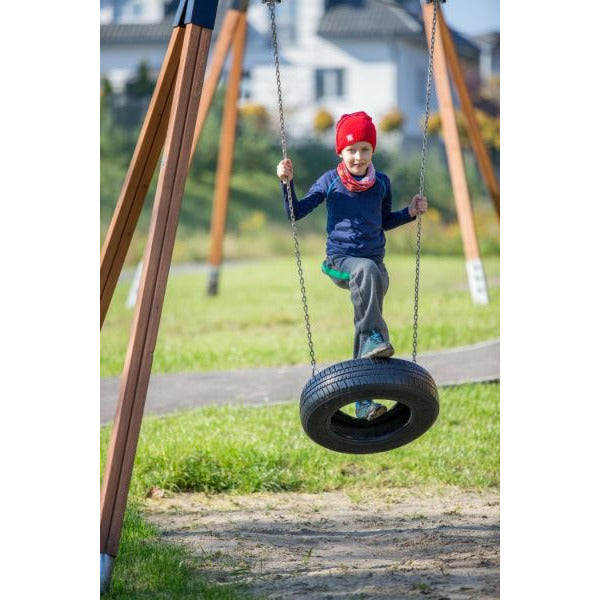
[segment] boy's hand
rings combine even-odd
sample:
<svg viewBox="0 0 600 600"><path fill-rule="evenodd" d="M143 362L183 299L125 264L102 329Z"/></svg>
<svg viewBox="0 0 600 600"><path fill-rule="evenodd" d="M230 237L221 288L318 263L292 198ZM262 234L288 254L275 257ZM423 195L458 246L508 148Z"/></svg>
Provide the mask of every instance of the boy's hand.
<svg viewBox="0 0 600 600"><path fill-rule="evenodd" d="M411 199L408 208L409 215L413 218L417 216L418 214L422 214L427 211L428 207L428 202L426 197L418 194Z"/></svg>
<svg viewBox="0 0 600 600"><path fill-rule="evenodd" d="M287 183L293 179L293 168L292 161L288 158L289 159L284 159L278 164L277 169L277 175L283 183Z"/></svg>

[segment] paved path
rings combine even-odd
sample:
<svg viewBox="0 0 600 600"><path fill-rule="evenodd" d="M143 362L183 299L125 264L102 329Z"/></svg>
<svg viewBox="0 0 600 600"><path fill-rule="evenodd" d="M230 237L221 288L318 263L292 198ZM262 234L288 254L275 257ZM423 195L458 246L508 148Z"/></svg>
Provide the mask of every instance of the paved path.
<svg viewBox="0 0 600 600"><path fill-rule="evenodd" d="M263 405L297 400L304 385L311 375L311 365L254 368L217 372L201 372L151 375L145 409L146 414L165 414L209 405L228 404ZM439 387L469 382L497 381L500 377L500 343L498 339L469 346L436 352L419 354L417 362L429 371ZM102 425L114 419L119 388L119 378L101 378L101 404L100 417ZM327 365L319 366L319 370Z"/></svg>

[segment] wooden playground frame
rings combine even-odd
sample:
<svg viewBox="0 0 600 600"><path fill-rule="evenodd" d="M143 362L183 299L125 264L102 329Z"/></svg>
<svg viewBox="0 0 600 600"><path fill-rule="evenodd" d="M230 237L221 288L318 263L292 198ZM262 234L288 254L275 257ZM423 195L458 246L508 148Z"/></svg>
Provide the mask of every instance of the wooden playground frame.
<svg viewBox="0 0 600 600"><path fill-rule="evenodd" d="M218 0L180 0L172 33L154 91L101 253L100 278L100 323L102 327L152 179L161 155L158 182L131 331L119 391L117 406L101 491L100 514L101 592L109 588L114 558L117 554L147 392L187 173L229 50L233 53L225 100L211 230L209 293L216 293L222 250L234 146L238 99L247 27L246 18L247 0L233 0L226 14L214 51L211 69L205 81L205 74ZM489 191L499 215L499 189L478 128L450 35L438 6L439 28L437 32L434 74L452 183L467 261L473 264L479 299L487 295L479 254L457 132L447 72L446 58L452 72L469 126L469 135ZM425 4L422 9L426 27L431 20L432 4Z"/></svg>

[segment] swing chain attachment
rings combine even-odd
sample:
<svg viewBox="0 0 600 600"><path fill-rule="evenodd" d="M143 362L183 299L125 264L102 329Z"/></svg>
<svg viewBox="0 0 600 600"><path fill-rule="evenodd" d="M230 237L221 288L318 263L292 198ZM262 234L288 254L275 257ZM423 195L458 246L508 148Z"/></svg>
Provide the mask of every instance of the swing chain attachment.
<svg viewBox="0 0 600 600"><path fill-rule="evenodd" d="M433 3L433 11L431 37L429 46L428 69L426 93L425 114L423 124L423 137L420 164L420 176L419 195L424 196L425 176L425 161L428 137L428 127L432 78L434 48L437 18L437 9L439 0L429 0L428 3ZM420 266L421 226L421 214L417 215L416 260L415 284L413 330L413 343L412 360L416 363L418 336L418 311Z"/></svg>
<svg viewBox="0 0 600 600"><path fill-rule="evenodd" d="M295 249L295 255L299 278L303 309L313 376L316 374L316 361L308 310L308 306L298 238L295 215L294 214L291 187L291 183L287 181L287 201L289 209L292 231ZM287 159L287 140L285 130L282 93L277 37L276 23L275 18L275 2L280 2L280 0L263 0L263 4L267 4L270 12L272 33L272 42L275 67L278 100L281 144L283 158Z"/></svg>

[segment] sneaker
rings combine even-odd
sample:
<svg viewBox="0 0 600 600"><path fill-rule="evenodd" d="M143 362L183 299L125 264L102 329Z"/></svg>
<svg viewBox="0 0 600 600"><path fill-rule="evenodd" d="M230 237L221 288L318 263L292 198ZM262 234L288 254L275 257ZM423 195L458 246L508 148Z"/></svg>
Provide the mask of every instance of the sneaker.
<svg viewBox="0 0 600 600"><path fill-rule="evenodd" d="M373 330L370 335L365 341L362 348L360 358L386 358L391 357L394 353L394 348L390 343L384 340L382 336L377 330Z"/></svg>
<svg viewBox="0 0 600 600"><path fill-rule="evenodd" d="M355 403L356 418L371 421L381 416L387 412L387 408L383 404L376 403L369 399L367 400L359 401Z"/></svg>

